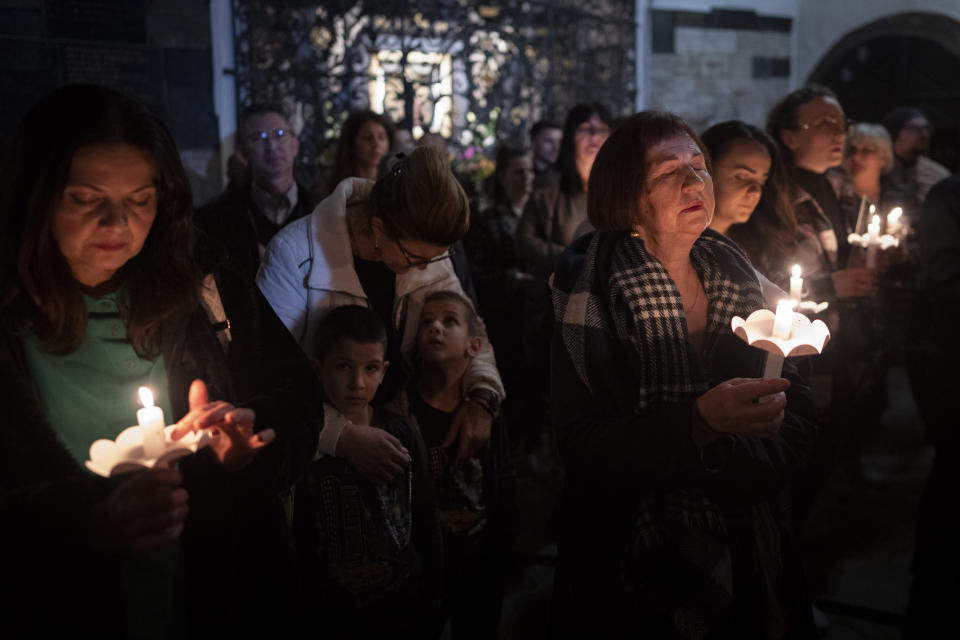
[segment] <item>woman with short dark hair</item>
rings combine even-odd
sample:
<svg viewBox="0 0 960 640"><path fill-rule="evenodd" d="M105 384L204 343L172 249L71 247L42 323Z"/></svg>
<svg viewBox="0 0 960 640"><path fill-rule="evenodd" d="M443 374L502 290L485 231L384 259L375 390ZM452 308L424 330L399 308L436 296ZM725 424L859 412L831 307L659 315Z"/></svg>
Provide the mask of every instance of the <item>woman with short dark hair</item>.
<svg viewBox="0 0 960 640"><path fill-rule="evenodd" d="M246 275L230 268L222 251L193 234L190 190L175 144L163 123L140 103L108 88L77 85L60 88L39 101L20 122L4 167L0 207L0 372L4 383L4 412L0 422L0 508L3 546L15 550L4 567L17 615L28 616L34 636L59 635L103 610L114 624L98 626L98 632L120 636L181 637L188 633L288 630L294 584L285 553L283 513L277 495L309 461L320 418L314 379L304 357ZM192 430L211 429L211 448L180 460L176 467L141 469L103 480L83 468L95 439L113 439L136 418L138 386L149 386L167 417L177 421L174 440ZM228 592L252 593L267 578L280 581L258 606L227 611Z"/></svg>
<svg viewBox="0 0 960 640"><path fill-rule="evenodd" d="M792 554L782 491L792 475L802 466L816 430L810 392L788 360L779 379L761 380L765 354L735 337L730 326L733 315L744 317L764 305L760 282L753 268L733 242L708 228L714 209L713 187L703 143L681 118L661 112L641 112L622 121L596 156L588 192L588 215L597 231L576 240L559 258L552 283L557 326L553 344L552 416L565 469L553 618L556 637L615 637L626 629L655 638L782 638L815 637L803 580Z"/></svg>

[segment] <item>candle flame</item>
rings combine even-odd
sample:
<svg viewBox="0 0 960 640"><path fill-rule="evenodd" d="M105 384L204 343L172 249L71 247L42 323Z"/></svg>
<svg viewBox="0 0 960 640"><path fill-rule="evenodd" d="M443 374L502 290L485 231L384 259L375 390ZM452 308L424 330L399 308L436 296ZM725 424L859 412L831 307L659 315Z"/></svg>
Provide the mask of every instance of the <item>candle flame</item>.
<svg viewBox="0 0 960 640"><path fill-rule="evenodd" d="M901 217L902 213L902 207L896 207L891 210L887 217L888 222L895 222Z"/></svg>
<svg viewBox="0 0 960 640"><path fill-rule="evenodd" d="M137 390L142 404L144 408L150 408L154 406L154 402L153 395L150 389L146 387L141 387Z"/></svg>
<svg viewBox="0 0 960 640"><path fill-rule="evenodd" d="M869 214L872 215L873 215L876 210L876 206L875 204L871 204L869 207Z"/></svg>
<svg viewBox="0 0 960 640"><path fill-rule="evenodd" d="M794 264L791 271L792 277L797 278L801 277L802 273L801 268L799 264Z"/></svg>

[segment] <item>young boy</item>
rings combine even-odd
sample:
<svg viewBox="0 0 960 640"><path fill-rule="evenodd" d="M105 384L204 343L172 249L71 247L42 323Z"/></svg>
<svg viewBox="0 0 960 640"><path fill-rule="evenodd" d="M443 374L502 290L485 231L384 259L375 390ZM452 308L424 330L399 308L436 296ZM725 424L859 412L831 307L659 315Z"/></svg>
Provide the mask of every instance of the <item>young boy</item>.
<svg viewBox="0 0 960 640"><path fill-rule="evenodd" d="M369 405L389 365L384 359L387 337L384 325L374 312L361 306L345 306L330 311L317 327L315 362L325 397L325 423L315 458L305 478L295 487L293 519L295 540L304 561L305 606L317 636L361 638L424 637L423 624L434 616L440 595L442 562L440 536L436 518L435 502L424 445L417 429L407 420L375 409ZM365 455L353 455L352 449L364 449Z"/></svg>
<svg viewBox="0 0 960 640"><path fill-rule="evenodd" d="M440 628L449 618L453 638L497 638L508 550L507 537L508 489L503 461L506 448L502 424L494 422L490 449L454 468L455 449L443 447L456 410L465 399L462 393L462 380L471 358L481 351L482 343L480 322L470 302L456 292L440 291L426 296L418 327L416 369L408 395L411 415L415 417L428 449L431 470L435 484L444 544L444 589L442 611L437 623Z"/></svg>

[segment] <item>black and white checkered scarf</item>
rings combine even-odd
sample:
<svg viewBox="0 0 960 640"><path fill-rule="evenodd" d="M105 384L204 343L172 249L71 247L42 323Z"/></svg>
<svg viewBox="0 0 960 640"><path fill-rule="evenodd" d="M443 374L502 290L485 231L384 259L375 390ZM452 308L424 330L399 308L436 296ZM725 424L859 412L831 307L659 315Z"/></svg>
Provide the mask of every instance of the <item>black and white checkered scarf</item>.
<svg viewBox="0 0 960 640"><path fill-rule="evenodd" d="M553 281L554 310L563 343L582 382L596 398L598 407L613 409L617 415L643 415L659 406L693 401L708 389L707 375L692 355L680 293L662 263L647 251L641 239L624 232L598 232L574 242L558 264ZM628 577L668 614L683 637L698 638L706 632L711 614L724 610L732 598L732 575L725 520L716 504L700 490L680 487L639 496L630 572L647 575ZM763 294L755 271L735 244L709 228L693 245L690 256L704 288L709 305L705 340L707 363L721 333L729 333L733 315L745 316L763 306Z"/></svg>

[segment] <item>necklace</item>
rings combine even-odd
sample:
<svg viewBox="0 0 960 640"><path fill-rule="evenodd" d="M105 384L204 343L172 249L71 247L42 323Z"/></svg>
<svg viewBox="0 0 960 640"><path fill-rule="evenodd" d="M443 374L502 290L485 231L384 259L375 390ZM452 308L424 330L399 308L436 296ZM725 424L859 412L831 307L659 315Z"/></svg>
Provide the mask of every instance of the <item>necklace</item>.
<svg viewBox="0 0 960 640"><path fill-rule="evenodd" d="M412 530L412 469L408 468L405 473L407 477L407 490L406 513L401 520L401 514L403 510L402 496L395 486L377 485L377 492L381 510L391 537L399 549L405 549L410 541Z"/></svg>
<svg viewBox="0 0 960 640"><path fill-rule="evenodd" d="M700 294L702 287L697 276L695 271L693 271L693 280L695 283L695 297L693 303L688 307L684 306L684 313L688 315L696 308L699 302L700 298Z"/></svg>
<svg viewBox="0 0 960 640"><path fill-rule="evenodd" d="M698 285L696 288L695 298L692 305L688 308L684 307L685 314L690 314L696 307L699 302L700 298L700 292L701 288L698 283Z"/></svg>

